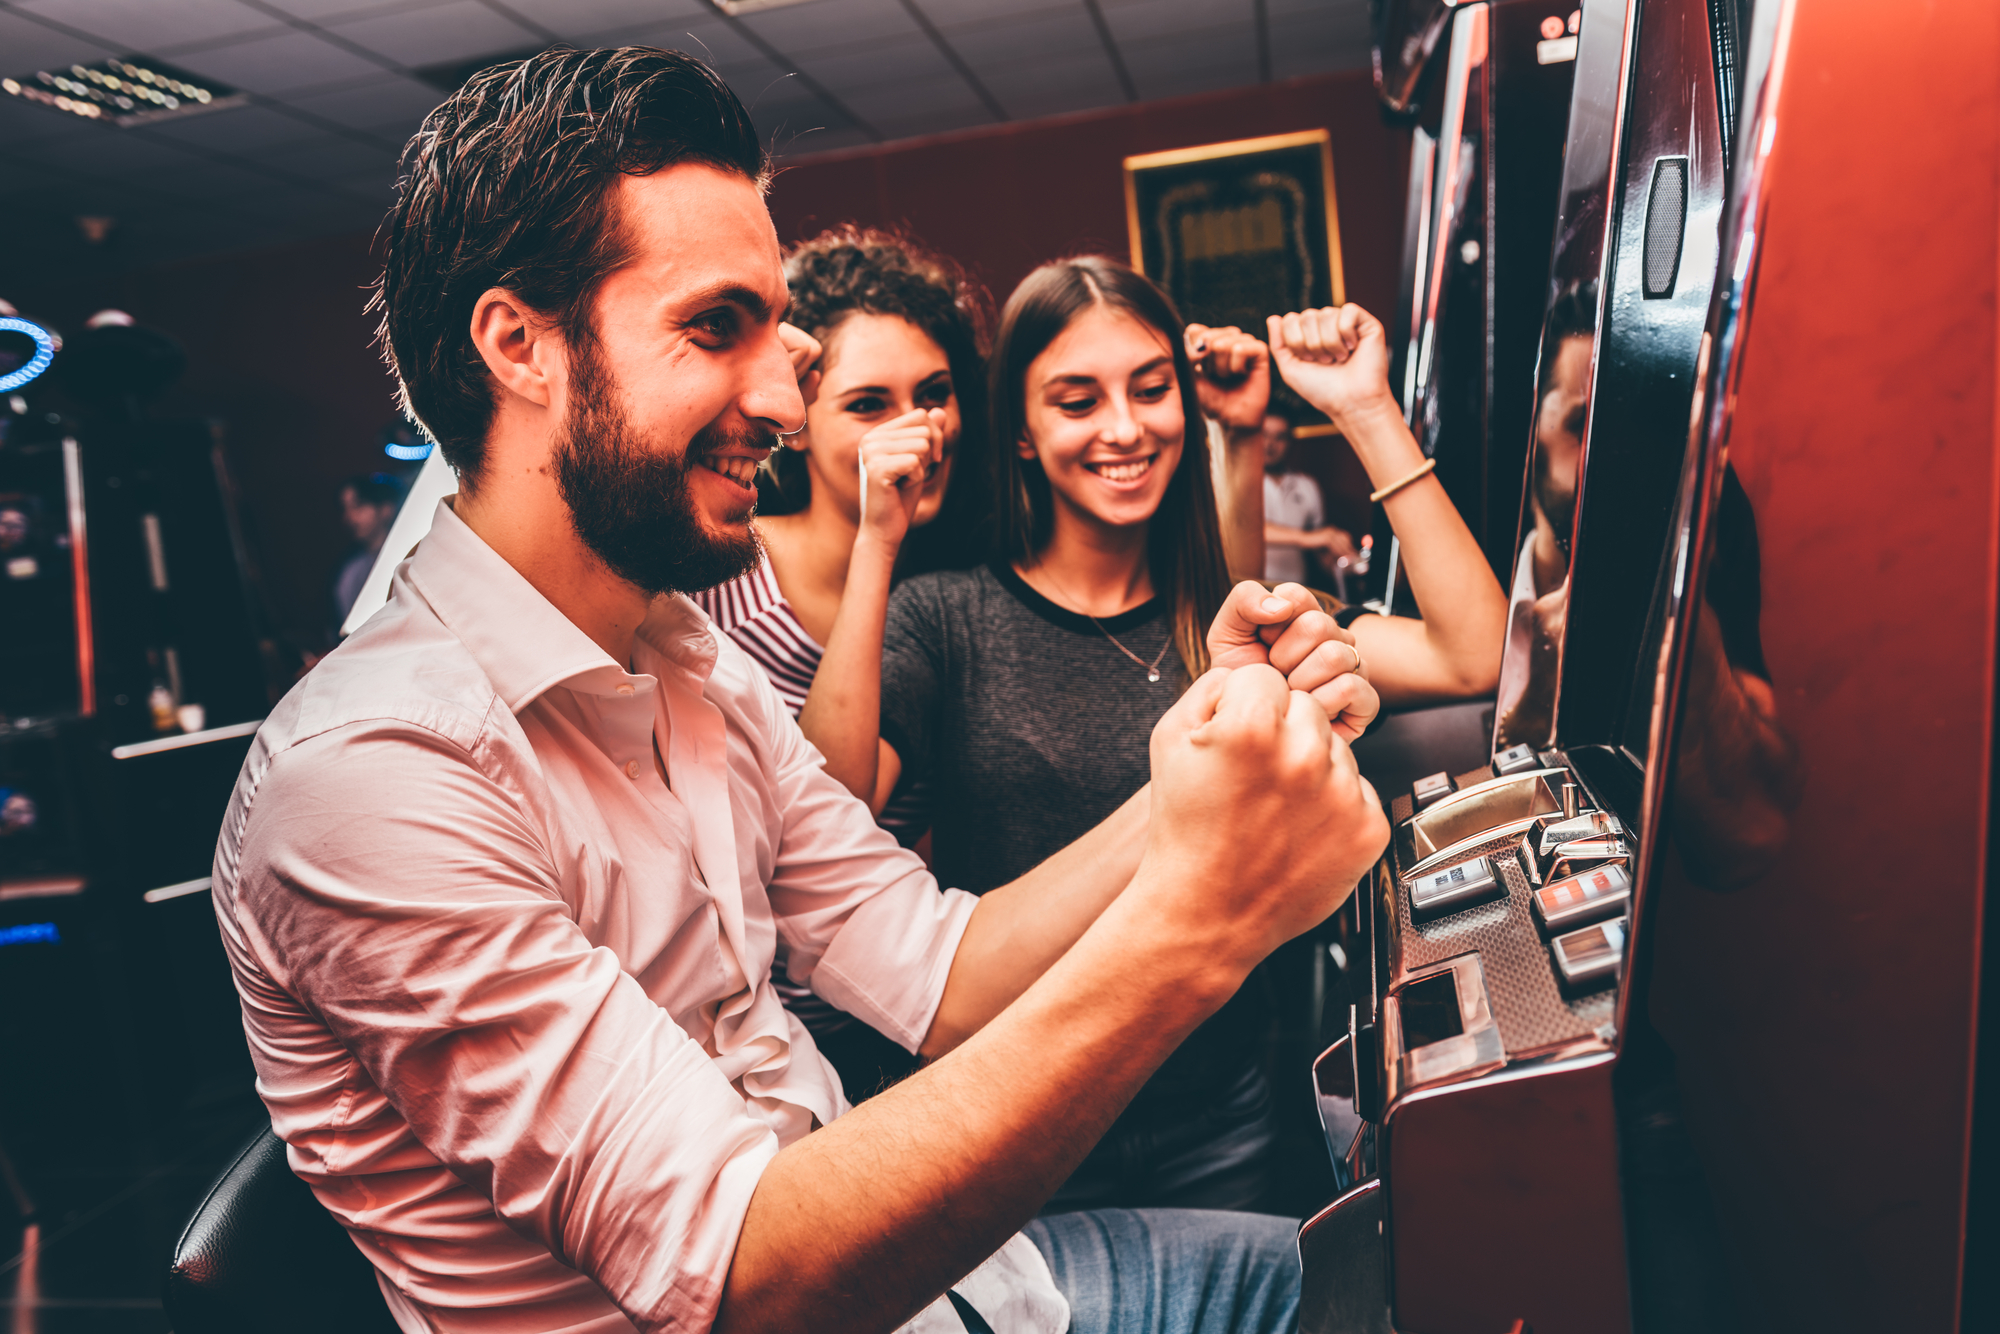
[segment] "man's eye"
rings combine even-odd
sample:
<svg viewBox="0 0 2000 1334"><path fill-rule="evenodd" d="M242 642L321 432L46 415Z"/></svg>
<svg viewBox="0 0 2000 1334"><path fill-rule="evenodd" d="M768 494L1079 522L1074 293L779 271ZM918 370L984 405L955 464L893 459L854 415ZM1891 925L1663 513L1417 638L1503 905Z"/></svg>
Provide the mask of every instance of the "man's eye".
<svg viewBox="0 0 2000 1334"><path fill-rule="evenodd" d="M716 343L727 341L737 331L734 313L727 310L718 310L696 317L690 324L690 328Z"/></svg>
<svg viewBox="0 0 2000 1334"><path fill-rule="evenodd" d="M881 397L870 395L865 395L847 402L846 410L855 415L870 416L880 413L888 406Z"/></svg>

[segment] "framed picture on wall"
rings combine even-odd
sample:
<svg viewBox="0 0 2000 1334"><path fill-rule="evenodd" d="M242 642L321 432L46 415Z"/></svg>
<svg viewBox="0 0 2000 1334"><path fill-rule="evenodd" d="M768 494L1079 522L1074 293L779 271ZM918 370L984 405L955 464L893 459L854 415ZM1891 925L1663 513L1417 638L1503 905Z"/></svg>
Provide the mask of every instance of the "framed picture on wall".
<svg viewBox="0 0 2000 1334"><path fill-rule="evenodd" d="M1131 263L1169 291L1185 319L1213 326L1235 325L1262 337L1267 315L1344 303L1345 299L1330 134L1322 129L1131 156L1123 160ZM1299 435L1324 434L1332 430L1316 412L1302 410Z"/></svg>

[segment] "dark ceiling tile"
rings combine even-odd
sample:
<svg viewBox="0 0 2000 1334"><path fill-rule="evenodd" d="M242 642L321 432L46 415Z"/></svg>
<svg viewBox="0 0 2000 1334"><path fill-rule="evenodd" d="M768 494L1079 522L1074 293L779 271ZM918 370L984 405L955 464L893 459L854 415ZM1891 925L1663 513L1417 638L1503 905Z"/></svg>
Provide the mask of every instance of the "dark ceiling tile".
<svg viewBox="0 0 2000 1334"><path fill-rule="evenodd" d="M322 181L374 173L385 182L392 179L395 167L395 153L331 134L314 134L287 144L268 147L247 156L248 160L278 177L306 181Z"/></svg>
<svg viewBox="0 0 2000 1334"><path fill-rule="evenodd" d="M161 54L172 48L282 27L281 22L233 0L79 0L14 0L15 7L31 15L45 16L121 48L121 53L142 52Z"/></svg>
<svg viewBox="0 0 2000 1334"><path fill-rule="evenodd" d="M400 10L355 21L327 20L323 25L330 32L410 68L463 60L485 54L531 49L541 45L543 38L474 0L455 0L439 6Z"/></svg>
<svg viewBox="0 0 2000 1334"><path fill-rule="evenodd" d="M1358 14L1345 10L1290 7L1284 12L1273 10L1269 23L1273 78L1282 79L1335 70L1364 68L1370 65L1372 42L1366 12Z"/></svg>
<svg viewBox="0 0 2000 1334"><path fill-rule="evenodd" d="M1126 99L1107 58L1100 48L1078 52L1065 52L1060 58L978 71L984 83L1014 119L1029 119L1123 104Z"/></svg>
<svg viewBox="0 0 2000 1334"><path fill-rule="evenodd" d="M275 36L254 39L186 55L175 61L192 71L253 92L280 95L338 82L348 82L383 72L382 63L356 54L307 32L294 31Z"/></svg>
<svg viewBox="0 0 2000 1334"><path fill-rule="evenodd" d="M912 33L839 54L790 52L798 67L844 100L852 95L867 96L879 104L882 92L893 96L897 90L906 90L915 109L920 109L923 94L917 90L947 80L963 90L966 86L934 44L922 33Z"/></svg>
<svg viewBox="0 0 2000 1334"><path fill-rule="evenodd" d="M1000 19L988 18L982 21L943 29L944 35L961 57L984 79L988 71L1006 65L1067 62L1086 52L1110 69L1096 30L1081 7L1073 5L1063 9Z"/></svg>
<svg viewBox="0 0 2000 1334"><path fill-rule="evenodd" d="M12 76L67 67L73 63L91 63L122 52L106 45L58 32L16 12L0 11L0 74Z"/></svg>
<svg viewBox="0 0 2000 1334"><path fill-rule="evenodd" d="M704 0L504 0L509 10L565 39L581 43L588 38L592 45L625 44L622 33L659 26L663 20L680 19L713 20L716 11Z"/></svg>
<svg viewBox="0 0 2000 1334"><path fill-rule="evenodd" d="M407 125L412 132L425 115L442 101L445 94L434 87L402 74L383 74L378 77L328 91L281 98L282 102L303 111L352 128L367 129L391 125Z"/></svg>
<svg viewBox="0 0 2000 1334"><path fill-rule="evenodd" d="M803 61L816 49L906 36L922 32L898 0L815 0L805 3L746 14L738 20L788 56Z"/></svg>
<svg viewBox="0 0 2000 1334"><path fill-rule="evenodd" d="M8 146L13 157L45 162L77 177L117 177L128 173L185 166L198 160L183 148L170 143L133 136L109 125L94 125L93 133L45 141L32 141Z"/></svg>
<svg viewBox="0 0 2000 1334"><path fill-rule="evenodd" d="M278 111L254 105L238 105L143 127L137 134L142 138L157 137L175 143L227 152L247 151L298 138L305 129L299 121Z"/></svg>

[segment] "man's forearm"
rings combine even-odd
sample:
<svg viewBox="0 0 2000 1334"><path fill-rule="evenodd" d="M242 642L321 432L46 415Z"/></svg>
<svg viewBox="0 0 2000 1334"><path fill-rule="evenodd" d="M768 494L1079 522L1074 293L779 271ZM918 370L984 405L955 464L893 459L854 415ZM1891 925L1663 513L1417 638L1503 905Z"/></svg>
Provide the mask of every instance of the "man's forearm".
<svg viewBox="0 0 2000 1334"><path fill-rule="evenodd" d="M948 1056L782 1151L767 1167L749 1207L715 1328L719 1331L796 1329L884 1331L910 1318L1003 1244L1067 1177L1160 1062L1240 985L1249 965L1230 951L1172 930L1141 905L1115 905L1013 1005Z"/></svg>
<svg viewBox="0 0 2000 1334"><path fill-rule="evenodd" d="M1150 786L1142 788L1094 829L1023 876L982 896L960 941L943 996L920 1054L935 1058L967 1040L1031 986L1078 941L1133 878L1144 850L1150 802Z"/></svg>

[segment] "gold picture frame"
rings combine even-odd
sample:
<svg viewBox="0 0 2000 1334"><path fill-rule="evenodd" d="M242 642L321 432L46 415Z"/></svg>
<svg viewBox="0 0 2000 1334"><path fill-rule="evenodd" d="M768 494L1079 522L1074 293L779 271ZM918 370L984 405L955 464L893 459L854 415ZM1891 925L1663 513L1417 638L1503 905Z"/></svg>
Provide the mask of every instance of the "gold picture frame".
<svg viewBox="0 0 2000 1334"><path fill-rule="evenodd" d="M1345 295L1330 131L1323 128L1125 157L1122 161L1132 266L1163 285L1188 320L1213 326L1236 325L1261 336L1265 315L1345 303ZM1296 433L1305 437L1333 433L1329 423L1301 421Z"/></svg>

